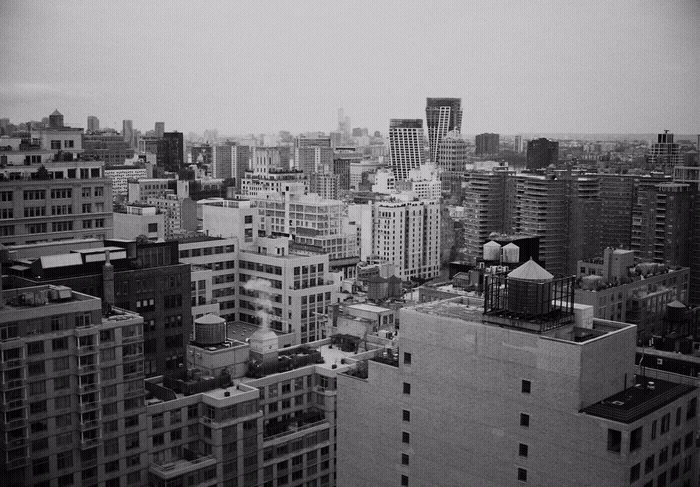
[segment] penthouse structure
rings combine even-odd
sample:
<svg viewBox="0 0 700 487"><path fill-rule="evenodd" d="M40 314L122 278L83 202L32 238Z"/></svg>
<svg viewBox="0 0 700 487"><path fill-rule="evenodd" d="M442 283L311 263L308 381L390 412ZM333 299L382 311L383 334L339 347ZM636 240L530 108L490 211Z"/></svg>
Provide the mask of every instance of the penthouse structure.
<svg viewBox="0 0 700 487"><path fill-rule="evenodd" d="M143 360L143 317L115 307L103 308L100 299L76 292L65 286L42 285L4 290L0 312L0 392L3 412L0 421L0 466L4 480L10 487L67 485L106 486L144 485L147 481L148 458Z"/></svg>
<svg viewBox="0 0 700 487"><path fill-rule="evenodd" d="M308 179L304 173L298 170L276 169L270 169L263 172L248 171L245 173L241 188L241 194L245 196L256 196L263 192L276 192L282 194L289 192L300 193L306 193L309 189L309 183Z"/></svg>
<svg viewBox="0 0 700 487"><path fill-rule="evenodd" d="M532 260L507 275L495 276L487 282L485 302L464 296L400 309L399 355L390 360L368 360L366 371L338 374L338 483L342 485L407 486L416 485L559 485L575 486L668 484L691 485L698 473L694 436L698 425L697 390L693 385L635 376L635 326L591 317L591 308L572 305L572 279L554 279Z"/></svg>

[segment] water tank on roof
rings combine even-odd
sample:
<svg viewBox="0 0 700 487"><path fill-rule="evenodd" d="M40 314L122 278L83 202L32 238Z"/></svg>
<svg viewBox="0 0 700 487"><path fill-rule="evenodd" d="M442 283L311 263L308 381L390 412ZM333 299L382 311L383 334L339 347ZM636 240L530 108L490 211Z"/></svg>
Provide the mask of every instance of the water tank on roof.
<svg viewBox="0 0 700 487"><path fill-rule="evenodd" d="M507 310L518 314L533 315L541 315L549 313L552 308L552 285L553 275L531 259L508 274L507 287Z"/></svg>
<svg viewBox="0 0 700 487"><path fill-rule="evenodd" d="M501 254L501 245L494 241L488 241L483 247L483 259L486 261L499 261Z"/></svg>
<svg viewBox="0 0 700 487"><path fill-rule="evenodd" d="M208 314L194 320L194 334L195 342L203 346L219 345L225 342L226 338L226 320L218 316L212 314Z"/></svg>
<svg viewBox="0 0 700 487"><path fill-rule="evenodd" d="M681 323L685 319L686 315L686 307L681 301L675 300L667 304L667 319L672 322L677 323Z"/></svg>
<svg viewBox="0 0 700 487"><path fill-rule="evenodd" d="M503 263L510 264L518 263L520 258L520 248L512 242L502 247L502 251L503 259Z"/></svg>

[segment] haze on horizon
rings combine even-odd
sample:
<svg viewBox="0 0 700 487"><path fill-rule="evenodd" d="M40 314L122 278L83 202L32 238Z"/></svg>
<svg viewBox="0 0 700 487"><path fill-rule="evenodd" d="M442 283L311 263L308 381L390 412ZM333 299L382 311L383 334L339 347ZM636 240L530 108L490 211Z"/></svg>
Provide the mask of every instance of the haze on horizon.
<svg viewBox="0 0 700 487"><path fill-rule="evenodd" d="M216 128L222 134L327 131L337 128L337 108L343 107L355 126L388 132L389 118L425 118L425 97L461 97L464 111L462 133L496 132L503 133L653 133L667 128L676 133L699 133L700 3L696 0L609 2L605 0L560 1L348 2L190 2L94 2L90 1L32 2L5 0L0 5L3 28L0 32L0 117L9 117L13 123L42 119L58 107L69 125L85 127L87 115L98 115L102 126L120 129L122 119L133 119L135 129L150 130L155 121L165 121L166 130L201 131Z"/></svg>

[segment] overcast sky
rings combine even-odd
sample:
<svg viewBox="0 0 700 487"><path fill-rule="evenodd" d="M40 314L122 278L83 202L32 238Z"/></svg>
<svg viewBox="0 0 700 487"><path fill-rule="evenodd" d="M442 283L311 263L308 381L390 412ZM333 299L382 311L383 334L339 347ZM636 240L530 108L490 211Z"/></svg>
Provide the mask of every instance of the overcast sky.
<svg viewBox="0 0 700 487"><path fill-rule="evenodd" d="M618 1L605 0L496 2L488 1L293 1L286 2L246 1L48 1L0 0L0 115L16 122L41 119L58 107L68 124L85 127L87 115L97 115L103 127L121 128L121 119L133 119L135 128L151 130L155 121L165 121L166 130L196 131L217 128L221 134L329 131L337 128L337 109L343 106L353 126L388 132L389 118L425 118L425 97L462 97L464 134L491 131L507 134L519 132L652 133L666 128L678 133L700 133L700 0Z"/></svg>

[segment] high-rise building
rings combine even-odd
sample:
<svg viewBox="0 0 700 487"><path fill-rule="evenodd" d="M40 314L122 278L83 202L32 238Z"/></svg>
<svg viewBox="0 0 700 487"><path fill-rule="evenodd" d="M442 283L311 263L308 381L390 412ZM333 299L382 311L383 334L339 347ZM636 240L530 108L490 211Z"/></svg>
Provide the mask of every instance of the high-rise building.
<svg viewBox="0 0 700 487"><path fill-rule="evenodd" d="M552 165L556 166L558 162L558 158L559 142L549 140L545 138L538 138L540 139L529 140L527 146L527 160L526 167L530 170L542 169Z"/></svg>
<svg viewBox="0 0 700 487"><path fill-rule="evenodd" d="M88 133L83 136L83 149L86 156L93 157L110 165L123 165L126 160L134 158L134 148L125 141L120 135L112 133Z"/></svg>
<svg viewBox="0 0 700 487"><path fill-rule="evenodd" d="M462 113L461 102L461 98L427 98L426 107L426 123L428 131L429 149L431 162L436 163L440 152L439 147L442 140L450 131L461 132Z"/></svg>
<svg viewBox="0 0 700 487"><path fill-rule="evenodd" d="M163 137L165 132L164 129L164 122L155 122L155 128L154 126L155 135L156 137L161 138Z"/></svg>
<svg viewBox="0 0 700 487"><path fill-rule="evenodd" d="M10 487L66 485L144 485L148 483L148 449L143 362L144 352L143 318L135 313L113 307L104 307L100 299L77 292L65 286L44 285L28 287L20 282L18 288L4 290L0 315L0 394L3 412L0 418L0 469L3 473L3 482Z"/></svg>
<svg viewBox="0 0 700 487"><path fill-rule="evenodd" d="M333 150L330 137L318 137L310 138L299 136L295 141L294 154L295 164L295 168L304 172L305 174L310 175L321 170L322 166L330 166L333 159Z"/></svg>
<svg viewBox="0 0 700 487"><path fill-rule="evenodd" d="M698 465L694 440L698 426L697 388L691 383L647 378L635 364L636 326L593 318L590 307L572 305L573 278L555 279L531 260L506 276L487 277L485 303L467 296L401 308L398 348L338 376L337 480L339 485L406 486L451 486L474 485L505 486L536 485L596 486L611 485L668 485L691 485L696 482Z"/></svg>
<svg viewBox="0 0 700 487"><path fill-rule="evenodd" d="M451 132L441 140L439 149L437 166L442 184L442 188L443 192L455 197L460 201L462 190L462 182L468 157L467 142L458 132Z"/></svg>
<svg viewBox="0 0 700 487"><path fill-rule="evenodd" d="M100 126L99 119L95 116L88 116L87 121L87 132L90 133L96 132L100 130Z"/></svg>
<svg viewBox="0 0 700 487"><path fill-rule="evenodd" d="M601 173L596 175L600 183L601 211L599 215L601 223L601 238L599 252L609 247L615 249L630 249L632 237L632 214L638 185L637 176Z"/></svg>
<svg viewBox="0 0 700 487"><path fill-rule="evenodd" d="M683 155L680 151L680 144L674 142L674 134L665 129L664 134L658 134L656 143L651 144L647 156L647 167L652 170L661 171L665 174L672 174L674 166L683 164Z"/></svg>
<svg viewBox="0 0 700 487"><path fill-rule="evenodd" d="M130 147L136 147L136 138L133 127L133 120L123 120L123 128L122 132L123 140L128 143Z"/></svg>
<svg viewBox="0 0 700 487"><path fill-rule="evenodd" d="M177 172L185 166L184 138L182 132L165 132L162 139L159 139L157 147L157 165L166 171L173 172Z"/></svg>
<svg viewBox="0 0 700 487"><path fill-rule="evenodd" d="M500 138L499 134L491 133L484 133L475 136L475 155L479 156L486 155L497 154L499 151L499 143Z"/></svg>
<svg viewBox="0 0 700 487"><path fill-rule="evenodd" d="M522 153L524 150L523 142L523 138L522 135L516 135L514 138L514 152L518 153Z"/></svg>
<svg viewBox="0 0 700 487"><path fill-rule="evenodd" d="M425 161L423 123L422 119L391 119L389 133L391 165L397 180L407 179L409 170L423 165Z"/></svg>
<svg viewBox="0 0 700 487"><path fill-rule="evenodd" d="M226 141L226 142L213 145L213 177L222 179L232 178L237 191L241 191L242 182L246 172L249 168L249 162L251 150L249 146L240 144L236 142Z"/></svg>

